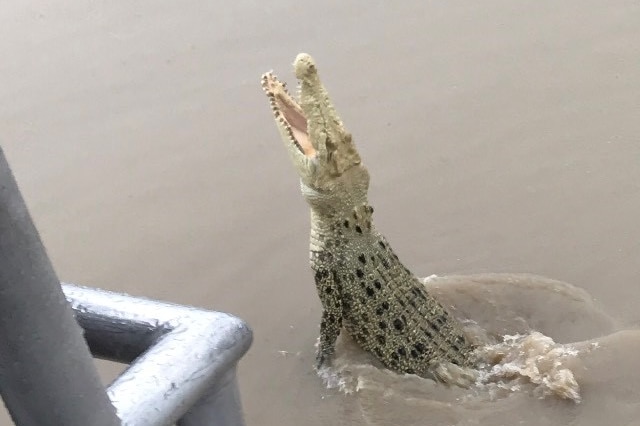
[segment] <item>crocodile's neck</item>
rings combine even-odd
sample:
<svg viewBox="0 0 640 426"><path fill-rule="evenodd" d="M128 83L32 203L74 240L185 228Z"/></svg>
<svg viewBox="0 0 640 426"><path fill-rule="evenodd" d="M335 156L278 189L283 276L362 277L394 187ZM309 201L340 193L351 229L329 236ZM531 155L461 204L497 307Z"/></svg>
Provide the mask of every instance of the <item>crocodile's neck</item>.
<svg viewBox="0 0 640 426"><path fill-rule="evenodd" d="M365 200L361 204L355 207L347 208L329 215L321 213L312 208L311 215L310 248L313 251L321 251L325 250L337 253L353 244L366 247L368 245L375 244L377 240L383 239L382 237L376 230L372 219L373 207L369 205Z"/></svg>
<svg viewBox="0 0 640 426"><path fill-rule="evenodd" d="M402 263L385 238L376 228L373 222L373 207L365 202L349 210L350 214L344 214L327 216L311 209L310 252L310 258L311 268L315 271L324 270L339 274L346 274L350 276L360 270L365 271L369 280L376 279L383 285L392 281L399 282L416 279L415 275Z"/></svg>

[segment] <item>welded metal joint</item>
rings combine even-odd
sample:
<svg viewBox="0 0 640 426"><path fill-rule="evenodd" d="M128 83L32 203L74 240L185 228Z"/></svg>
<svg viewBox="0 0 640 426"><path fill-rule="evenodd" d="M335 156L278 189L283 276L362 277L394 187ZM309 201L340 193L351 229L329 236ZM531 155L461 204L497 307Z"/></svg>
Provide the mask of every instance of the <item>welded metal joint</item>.
<svg viewBox="0 0 640 426"><path fill-rule="evenodd" d="M235 374L236 364L249 348L252 340L252 331L241 319L228 314L157 301L96 289L63 284L63 290L76 315L76 319L85 331L85 337L94 356L131 364L128 369L109 386L108 394L123 425L168 425L176 423L180 425L244 425Z"/></svg>

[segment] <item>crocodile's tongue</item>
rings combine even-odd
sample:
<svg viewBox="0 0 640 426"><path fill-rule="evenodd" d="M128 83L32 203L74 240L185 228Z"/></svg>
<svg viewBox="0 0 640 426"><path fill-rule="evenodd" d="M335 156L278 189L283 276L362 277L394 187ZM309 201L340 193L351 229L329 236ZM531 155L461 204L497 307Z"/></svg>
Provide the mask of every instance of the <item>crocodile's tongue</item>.
<svg viewBox="0 0 640 426"><path fill-rule="evenodd" d="M295 102L290 96L287 102L278 97L277 102L279 108L283 116L289 125L296 142L306 156L311 157L315 155L315 149L312 144L307 131L307 121L305 116L295 108L289 106L288 102Z"/></svg>

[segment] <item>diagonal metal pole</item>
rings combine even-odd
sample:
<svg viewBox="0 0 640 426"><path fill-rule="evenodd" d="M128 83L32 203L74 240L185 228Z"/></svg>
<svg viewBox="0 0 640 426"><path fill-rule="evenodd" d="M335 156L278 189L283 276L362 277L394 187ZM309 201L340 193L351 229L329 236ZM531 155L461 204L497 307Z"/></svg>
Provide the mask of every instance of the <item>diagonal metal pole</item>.
<svg viewBox="0 0 640 426"><path fill-rule="evenodd" d="M18 426L69 425L115 426L120 424L99 377L80 327L75 320L71 307L67 301L3 153L0 147L0 393L14 421Z"/></svg>

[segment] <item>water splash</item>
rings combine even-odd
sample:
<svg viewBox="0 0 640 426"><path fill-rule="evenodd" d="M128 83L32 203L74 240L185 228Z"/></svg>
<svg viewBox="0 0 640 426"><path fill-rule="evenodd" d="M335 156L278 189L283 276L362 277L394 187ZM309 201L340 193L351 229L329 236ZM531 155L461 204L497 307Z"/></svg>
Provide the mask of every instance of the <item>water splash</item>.
<svg viewBox="0 0 640 426"><path fill-rule="evenodd" d="M581 401L579 385L569 365L577 359L579 351L569 345L556 344L553 339L538 332L532 332L528 334L506 335L500 343L481 347L476 351L481 362L478 369L479 375L475 386L488 390L496 397L500 390L513 391L519 391L524 389L529 385L533 385L533 394L541 398L552 395L578 403Z"/></svg>

